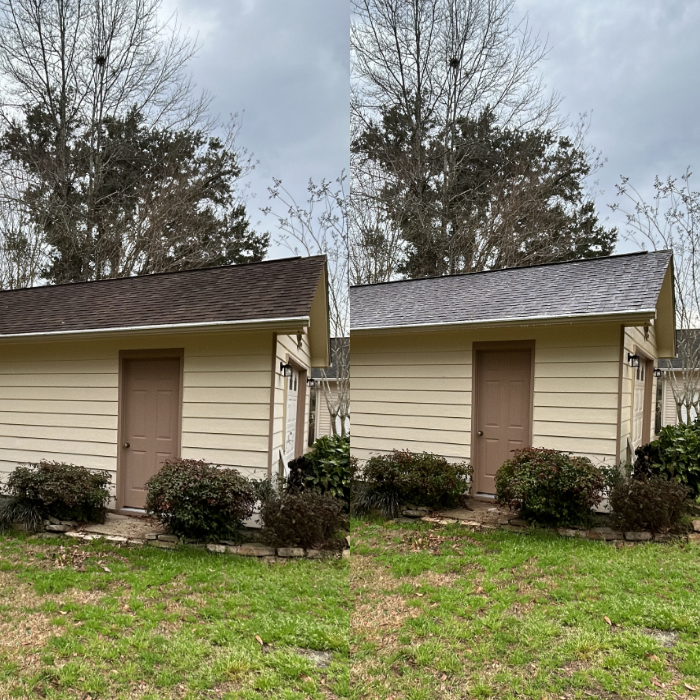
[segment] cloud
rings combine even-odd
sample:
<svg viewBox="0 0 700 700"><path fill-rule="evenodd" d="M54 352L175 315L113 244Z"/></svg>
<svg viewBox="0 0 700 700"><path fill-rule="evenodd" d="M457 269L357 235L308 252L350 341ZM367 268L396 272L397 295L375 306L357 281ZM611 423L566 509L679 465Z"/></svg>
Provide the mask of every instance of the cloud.
<svg viewBox="0 0 700 700"><path fill-rule="evenodd" d="M597 176L601 192L596 199L600 215L611 217L609 222L621 226L623 218L608 211L607 205L615 201L615 185L621 175L628 176L646 197L651 194L654 177L680 176L688 166L696 168L695 189L700 189L700 7L696 0L566 0L517 0L516 12L528 14L531 28L547 38L551 50L543 71L548 86L564 95L563 109L574 119L586 111L593 117L588 141L600 151L608 161ZM630 250L629 244L620 243L619 250Z"/></svg>
<svg viewBox="0 0 700 700"><path fill-rule="evenodd" d="M175 12L183 28L198 36L200 50L190 66L197 85L214 95L213 110L224 118L233 113L243 113L241 143L254 153L259 165L250 178L250 190L255 196L248 206L253 222L263 218L258 209L268 204L267 188L277 176L301 203L305 200L307 180L335 179L349 162L349 0L166 0L163 10L166 15ZM263 220L260 228L270 230L272 220ZM275 258L286 253L276 248L269 253Z"/></svg>

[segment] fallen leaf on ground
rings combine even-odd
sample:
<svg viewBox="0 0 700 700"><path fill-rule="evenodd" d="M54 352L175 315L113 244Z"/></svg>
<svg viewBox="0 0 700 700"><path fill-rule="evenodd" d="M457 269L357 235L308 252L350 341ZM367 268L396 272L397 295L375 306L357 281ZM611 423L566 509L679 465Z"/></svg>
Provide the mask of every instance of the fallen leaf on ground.
<svg viewBox="0 0 700 700"><path fill-rule="evenodd" d="M612 626L612 623L609 617L605 616L604 615L604 619L606 623L610 626Z"/></svg>
<svg viewBox="0 0 700 700"><path fill-rule="evenodd" d="M255 638L256 640L261 646L265 644L259 635L255 635Z"/></svg>

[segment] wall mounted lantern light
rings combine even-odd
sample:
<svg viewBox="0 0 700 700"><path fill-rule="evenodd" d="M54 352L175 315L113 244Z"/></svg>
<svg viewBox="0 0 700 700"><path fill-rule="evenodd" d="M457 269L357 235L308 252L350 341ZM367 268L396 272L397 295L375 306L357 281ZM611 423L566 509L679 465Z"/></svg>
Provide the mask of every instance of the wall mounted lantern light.
<svg viewBox="0 0 700 700"><path fill-rule="evenodd" d="M315 379L311 377L308 377L306 381L307 387L313 388L315 385Z"/></svg>
<svg viewBox="0 0 700 700"><path fill-rule="evenodd" d="M282 376L287 377L292 377L293 368L291 364L289 363L280 362L280 372Z"/></svg>
<svg viewBox="0 0 700 700"><path fill-rule="evenodd" d="M637 354L628 353L628 363L631 367L635 368L639 367L640 363L640 358Z"/></svg>
<svg viewBox="0 0 700 700"><path fill-rule="evenodd" d="M661 369L657 367L656 369L655 367L653 373L654 377L659 378L662 376L662 371Z"/></svg>

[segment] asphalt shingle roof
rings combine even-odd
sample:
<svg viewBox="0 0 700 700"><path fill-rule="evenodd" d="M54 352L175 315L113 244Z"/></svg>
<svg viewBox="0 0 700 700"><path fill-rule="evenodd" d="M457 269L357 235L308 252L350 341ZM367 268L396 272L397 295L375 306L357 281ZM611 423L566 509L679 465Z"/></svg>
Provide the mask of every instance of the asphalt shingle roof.
<svg viewBox="0 0 700 700"><path fill-rule="evenodd" d="M184 324L294 318L308 316L325 262L324 255L304 258L291 258L258 263L61 285L37 287L0 292L0 337L10 335Z"/></svg>
<svg viewBox="0 0 700 700"><path fill-rule="evenodd" d="M469 274L392 282L351 288L351 329L431 325L499 320L577 316L655 309L667 268L672 256L671 251L656 251Z"/></svg>

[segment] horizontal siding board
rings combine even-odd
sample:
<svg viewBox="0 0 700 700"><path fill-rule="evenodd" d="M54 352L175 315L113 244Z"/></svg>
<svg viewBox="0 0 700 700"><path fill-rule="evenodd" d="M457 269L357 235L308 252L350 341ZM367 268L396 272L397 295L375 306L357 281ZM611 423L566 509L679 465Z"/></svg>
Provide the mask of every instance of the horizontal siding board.
<svg viewBox="0 0 700 700"><path fill-rule="evenodd" d="M81 451L81 448L87 444L73 445L69 451L62 452L54 446L46 445L39 446L35 443L31 449L16 449L8 447L0 447L0 461L17 465L32 462L37 462L44 459L73 463L93 469L102 469L110 471L116 471L116 456L96 455L89 452Z"/></svg>
<svg viewBox="0 0 700 700"><path fill-rule="evenodd" d="M197 449L201 448L208 449L222 450L234 452L263 452L267 453L268 445L268 441L267 436L245 435L230 435L214 433L202 434L204 433L193 433L187 432L182 434L182 441L183 449Z"/></svg>
<svg viewBox="0 0 700 700"><path fill-rule="evenodd" d="M36 413L53 415L58 414L78 416L89 414L94 415L107 415L117 417L118 405L117 401L69 400L56 399L52 400L42 399L0 399L0 412L14 412L28 414Z"/></svg>
<svg viewBox="0 0 700 700"><path fill-rule="evenodd" d="M470 419L471 415L471 405L467 403L446 404L442 403L425 403L417 401L413 403L399 402L353 400L351 406L353 417L353 422L362 415L369 414L379 416L385 415L406 416L429 416L450 417Z"/></svg>
<svg viewBox="0 0 700 700"><path fill-rule="evenodd" d="M600 378L596 377L584 378L570 378L538 377L536 374L534 388L535 392L553 393L559 391L569 393L588 393L603 394L605 393L617 395L618 385L618 381L616 377Z"/></svg>
<svg viewBox="0 0 700 700"><path fill-rule="evenodd" d="M436 404L463 403L470 403L470 392L421 391L409 391L371 390L353 389L351 386L351 401L371 401L393 403L406 403L410 404L417 403Z"/></svg>
<svg viewBox="0 0 700 700"><path fill-rule="evenodd" d="M419 428L357 425L357 423L353 423L353 438L373 438L403 442L411 441L435 444L463 445L470 443L469 434L465 431L453 431Z"/></svg>
<svg viewBox="0 0 700 700"><path fill-rule="evenodd" d="M235 389L231 388L191 387L185 386L183 393L184 403L205 403L228 404L267 404L269 407L270 395L270 388L239 388Z"/></svg>
<svg viewBox="0 0 700 700"><path fill-rule="evenodd" d="M182 452L183 458L194 459L200 459L224 466L235 467L245 467L266 470L268 458L267 451L263 453L256 451L242 451L222 450L213 448L189 447L183 445Z"/></svg>
<svg viewBox="0 0 700 700"><path fill-rule="evenodd" d="M183 418L199 418L206 419L210 418L233 419L244 419L269 420L269 400L267 404L261 403L252 404L242 403L221 403L211 402L191 403L185 402L183 405Z"/></svg>
<svg viewBox="0 0 700 700"><path fill-rule="evenodd" d="M0 409L5 399L15 400L30 399L35 399L43 401L61 401L63 400L116 402L118 393L116 387L111 388L91 387L71 387L21 386L0 386Z"/></svg>
<svg viewBox="0 0 700 700"><path fill-rule="evenodd" d="M351 367L372 366L382 366L427 365L431 366L440 365L463 365L471 363L471 350L445 352L416 352L409 349L402 351L397 350L390 353L371 353L355 352L351 345Z"/></svg>
<svg viewBox="0 0 700 700"><path fill-rule="evenodd" d="M269 355L231 355L213 356L209 355L193 356L188 353L185 357L184 370L185 374L204 372L225 372L229 371L242 372L264 372L270 378L270 360Z"/></svg>
<svg viewBox="0 0 700 700"><path fill-rule="evenodd" d="M183 423L182 427L183 433L192 433L211 434L236 435L264 436L267 438L269 431L269 420L257 420L241 418L237 419L217 418L199 418L183 417Z"/></svg>
<svg viewBox="0 0 700 700"><path fill-rule="evenodd" d="M440 377L426 378L404 377L394 377L384 378L377 377L373 378L352 378L352 391L370 390L379 391L383 390L392 391L398 390L403 391L430 392L465 392L471 390L471 380Z"/></svg>
<svg viewBox="0 0 700 700"><path fill-rule="evenodd" d="M587 408L566 406L562 407L534 406L533 417L535 421L550 421L567 423L586 424L602 424L615 425L617 418L617 410L614 408Z"/></svg>
<svg viewBox="0 0 700 700"><path fill-rule="evenodd" d="M553 449L584 454L592 453L604 455L615 455L616 439L611 439L607 440L603 439L581 438L561 437L557 436L539 435L535 433L533 436L533 445Z"/></svg>
<svg viewBox="0 0 700 700"><path fill-rule="evenodd" d="M395 449L407 449L416 452L428 452L442 455L446 457L452 457L456 459L466 459L468 454L468 447L463 445L449 445L442 443L422 442L418 441L406 440L401 441L384 439L368 438L352 435L353 450L364 450L371 453L378 452L388 453Z"/></svg>
<svg viewBox="0 0 700 700"><path fill-rule="evenodd" d="M116 428L110 429L92 428L84 426L45 426L28 424L6 424L0 423L0 441L3 445L7 445L10 438L27 438L39 440L46 440L103 443L109 445L116 445L117 435Z"/></svg>
<svg viewBox="0 0 700 700"><path fill-rule="evenodd" d="M534 398L534 404L536 408L542 406L550 407L579 408L588 408L617 409L618 401L617 393L595 394L597 393L545 392L540 391L535 393Z"/></svg>
<svg viewBox="0 0 700 700"><path fill-rule="evenodd" d="M353 420L353 432L363 426L383 427L397 427L438 430L444 430L449 432L460 431L470 431L471 421L465 418L456 418L440 416L420 416L365 413L361 413Z"/></svg>
<svg viewBox="0 0 700 700"><path fill-rule="evenodd" d="M234 389L243 388L263 388L269 392L270 382L270 372L241 372L233 370L226 372L222 371L212 372L205 372L185 373L183 382L186 389L191 388L230 388Z"/></svg>
<svg viewBox="0 0 700 700"><path fill-rule="evenodd" d="M354 383L357 379L372 378L387 378L391 377L404 378L446 378L471 379L471 365L457 364L448 365L440 364L412 364L410 365L380 366L360 365L351 368L351 378Z"/></svg>
<svg viewBox="0 0 700 700"><path fill-rule="evenodd" d="M539 363L592 363L607 362L619 363L619 345L594 346L590 347L580 347L576 346L564 348L560 347L543 346L539 343L536 344L536 362Z"/></svg>
<svg viewBox="0 0 700 700"><path fill-rule="evenodd" d="M591 362L587 363L583 362L551 362L547 363L537 363L535 366L535 378L556 378L560 379L567 378L614 378L617 380L619 372L618 363L614 362Z"/></svg>
<svg viewBox="0 0 700 700"><path fill-rule="evenodd" d="M96 441L63 439L57 438L21 437L10 435L3 435L0 439L3 450L14 451L24 451L28 452L37 451L44 453L53 451L68 455L73 448L77 454L107 457L116 457L117 448L116 441L109 443Z"/></svg>
<svg viewBox="0 0 700 700"><path fill-rule="evenodd" d="M8 374L0 375L0 387L35 387L68 388L108 388L116 391L118 384L118 374L96 374L58 373L54 374L38 372L34 374Z"/></svg>
<svg viewBox="0 0 700 700"><path fill-rule="evenodd" d="M75 414L54 412L48 413L40 413L36 412L28 413L22 412L0 411L0 424L7 426L34 426L38 429L43 427L74 428L76 424L76 418ZM117 431L117 415L88 414L84 413L80 415L80 424L88 429L99 428Z"/></svg>
<svg viewBox="0 0 700 700"><path fill-rule="evenodd" d="M562 437L579 438L599 438L616 440L617 429L615 423L601 424L597 423L559 422L538 421L533 421L533 434Z"/></svg>

